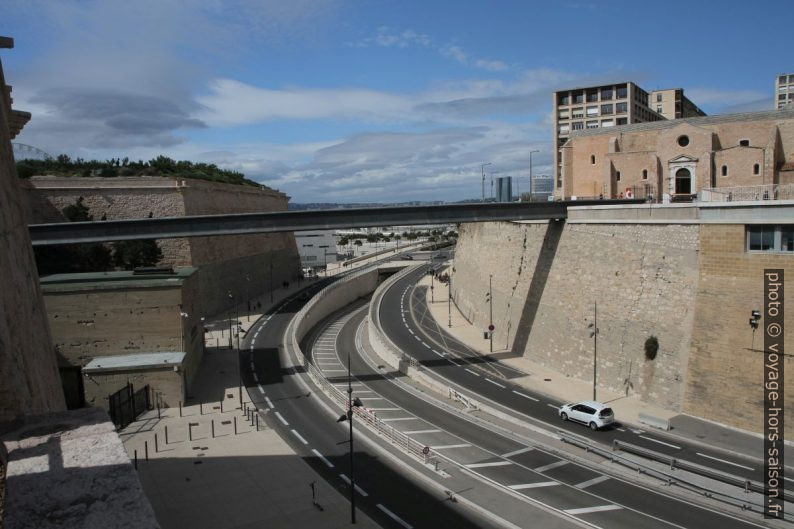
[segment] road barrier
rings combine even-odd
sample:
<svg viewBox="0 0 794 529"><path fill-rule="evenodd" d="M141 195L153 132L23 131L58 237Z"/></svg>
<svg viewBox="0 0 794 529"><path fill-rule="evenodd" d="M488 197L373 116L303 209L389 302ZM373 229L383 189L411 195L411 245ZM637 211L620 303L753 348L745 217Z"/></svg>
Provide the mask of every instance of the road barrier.
<svg viewBox="0 0 794 529"><path fill-rule="evenodd" d="M670 430L670 425L669 420L657 417L641 412L640 412L638 418L640 422L652 427L660 429L667 431Z"/></svg>

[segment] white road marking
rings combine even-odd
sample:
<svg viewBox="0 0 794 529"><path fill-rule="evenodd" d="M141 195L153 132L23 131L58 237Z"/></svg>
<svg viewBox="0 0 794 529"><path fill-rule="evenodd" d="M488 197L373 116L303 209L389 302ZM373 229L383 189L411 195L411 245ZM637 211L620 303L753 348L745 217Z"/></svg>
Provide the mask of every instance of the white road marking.
<svg viewBox="0 0 794 529"><path fill-rule="evenodd" d="M445 355L433 349L432 348L432 352L436 354L438 356L443 358Z"/></svg>
<svg viewBox="0 0 794 529"><path fill-rule="evenodd" d="M259 383L259 380L257 375L255 371L253 374L253 378L256 383Z"/></svg>
<svg viewBox="0 0 794 529"><path fill-rule="evenodd" d="M616 430L623 432L626 432L627 430L623 428L616 427Z"/></svg>
<svg viewBox="0 0 794 529"><path fill-rule="evenodd" d="M402 432L407 435L423 434L434 433L439 433L443 431L439 429L428 429L426 430L418 430L408 431Z"/></svg>
<svg viewBox="0 0 794 529"><path fill-rule="evenodd" d="M289 424L283 416L277 411L276 410L275 414L280 421L282 422L282 424L286 426L289 425Z"/></svg>
<svg viewBox="0 0 794 529"><path fill-rule="evenodd" d="M479 463L469 464L464 466L468 468L493 467L491 466L504 466L513 464L509 461L495 461L497 462Z"/></svg>
<svg viewBox="0 0 794 529"><path fill-rule="evenodd" d="M591 507L571 509L565 510L562 512L572 515L584 514L596 512L600 512L614 510L618 510L622 509L622 506L611 504L613 505L607 505Z"/></svg>
<svg viewBox="0 0 794 529"><path fill-rule="evenodd" d="M444 445L436 446L432 446L433 451L434 450L440 450L447 449L460 448L471 447L471 444L465 443L461 443L463 444Z"/></svg>
<svg viewBox="0 0 794 529"><path fill-rule="evenodd" d="M381 504L377 504L377 507L386 514L406 529L412 529L412 526L400 518Z"/></svg>
<svg viewBox="0 0 794 529"><path fill-rule="evenodd" d="M312 452L322 461L330 468L332 468L335 466L327 459L316 449L312 449Z"/></svg>
<svg viewBox="0 0 794 529"><path fill-rule="evenodd" d="M538 402L540 400L539 399L525 394L517 391L513 390L513 394L514 393L522 397Z"/></svg>
<svg viewBox="0 0 794 529"><path fill-rule="evenodd" d="M532 447L525 447L502 455L501 457L507 458L524 453L535 449Z"/></svg>
<svg viewBox="0 0 794 529"><path fill-rule="evenodd" d="M593 485L603 482L610 478L607 476L603 475L580 483L575 485L575 487L582 489L586 488Z"/></svg>
<svg viewBox="0 0 794 529"><path fill-rule="evenodd" d="M749 467L718 458L701 453L695 453L698 455L702 457L708 458L713 460L722 462L731 465L748 470L752 471L755 469L750 467Z"/></svg>
<svg viewBox="0 0 794 529"><path fill-rule="evenodd" d="M261 394L265 395L265 391L263 387L260 385L257 386Z"/></svg>
<svg viewBox="0 0 794 529"><path fill-rule="evenodd" d="M309 444L307 440L300 435L295 429L292 429L291 431L293 435L295 435L304 445L308 445Z"/></svg>
<svg viewBox="0 0 794 529"><path fill-rule="evenodd" d="M354 488L361 496L366 497L368 496L368 493L367 493L356 484ZM344 481L349 485L351 484L351 480L344 474L340 474L340 478Z"/></svg>
<svg viewBox="0 0 794 529"><path fill-rule="evenodd" d="M380 421L385 422L399 421L416 420L420 420L416 417L402 417L398 418L381 418Z"/></svg>
<svg viewBox="0 0 794 529"><path fill-rule="evenodd" d="M559 410L559 406L553 404L547 403L547 407L548 406L555 409Z"/></svg>
<svg viewBox="0 0 794 529"><path fill-rule="evenodd" d="M565 465L569 463L569 462L565 460L561 460L556 462L535 468L534 467L534 471L539 472L545 472Z"/></svg>
<svg viewBox="0 0 794 529"><path fill-rule="evenodd" d="M485 379L485 380L493 384L502 388L503 388L507 387L503 385L492 380L488 378Z"/></svg>
<svg viewBox="0 0 794 529"><path fill-rule="evenodd" d="M464 370L476 376L480 376L480 374L470 369L467 368Z"/></svg>
<svg viewBox="0 0 794 529"><path fill-rule="evenodd" d="M631 431L636 434L642 434L646 432L644 430L636 429L632 429L630 428Z"/></svg>
<svg viewBox="0 0 794 529"><path fill-rule="evenodd" d="M536 488L560 485L560 482L554 481L549 481L545 482L540 482L524 484L509 485L509 488L516 490L521 490L525 489Z"/></svg>
<svg viewBox="0 0 794 529"><path fill-rule="evenodd" d="M662 441L649 437L641 435L639 435L639 437L647 440L676 449L680 450L681 448L682 447L673 444Z"/></svg>
<svg viewBox="0 0 794 529"><path fill-rule="evenodd" d="M416 335L415 334L412 329L409 328L409 330L408 328L409 331L412 335Z"/></svg>
<svg viewBox="0 0 794 529"><path fill-rule="evenodd" d="M414 335L414 338L418 341L422 342L421 338L417 335Z"/></svg>
<svg viewBox="0 0 794 529"><path fill-rule="evenodd" d="M273 409L274 407L273 403L272 402L269 398L270 397L265 397L266 403L268 404L269 408ZM264 390L261 391L264 393Z"/></svg>
<svg viewBox="0 0 794 529"><path fill-rule="evenodd" d="M252 371L255 370L255 366L253 360L250 363L250 367Z"/></svg>

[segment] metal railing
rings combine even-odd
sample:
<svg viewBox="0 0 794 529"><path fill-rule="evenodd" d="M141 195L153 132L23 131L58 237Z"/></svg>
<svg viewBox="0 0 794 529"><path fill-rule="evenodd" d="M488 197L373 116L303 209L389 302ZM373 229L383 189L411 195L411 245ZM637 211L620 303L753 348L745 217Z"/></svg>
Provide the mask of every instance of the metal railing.
<svg viewBox="0 0 794 529"><path fill-rule="evenodd" d="M702 189L699 194L699 201L705 202L757 201L770 200L794 200L794 184L768 184L765 185L730 187L706 188Z"/></svg>

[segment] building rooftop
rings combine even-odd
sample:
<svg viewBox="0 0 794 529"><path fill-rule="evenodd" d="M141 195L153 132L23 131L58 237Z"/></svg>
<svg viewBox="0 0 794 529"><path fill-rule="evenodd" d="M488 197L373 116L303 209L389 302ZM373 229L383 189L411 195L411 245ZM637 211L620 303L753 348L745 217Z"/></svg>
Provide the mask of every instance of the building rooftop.
<svg viewBox="0 0 794 529"><path fill-rule="evenodd" d="M597 83L583 86L579 86L562 88L555 90L555 93L562 92L577 90L581 90L590 88L607 87L624 84L633 84L636 86L638 85L632 81L620 80L618 81L609 81L601 83Z"/></svg>
<svg viewBox="0 0 794 529"><path fill-rule="evenodd" d="M117 371L147 368L167 368L175 366L181 366L186 355L186 352L159 352L155 353L141 353L109 356L95 357L85 366L81 369L85 373L97 373L111 371Z"/></svg>
<svg viewBox="0 0 794 529"><path fill-rule="evenodd" d="M688 123L694 126L699 126L734 122L768 120L789 119L794 119L794 108L792 109L785 109L729 114L684 118L650 122L636 123L605 128L589 129L571 132L569 138L608 134L615 135L615 134L664 129L675 127L683 123Z"/></svg>
<svg viewBox="0 0 794 529"><path fill-rule="evenodd" d="M101 290L107 290L141 288L174 287L181 286L183 282L197 271L197 267L182 267L176 269L171 273L148 273L144 275L136 274L132 271L91 272L87 273L54 274L40 278L43 293L50 293Z"/></svg>

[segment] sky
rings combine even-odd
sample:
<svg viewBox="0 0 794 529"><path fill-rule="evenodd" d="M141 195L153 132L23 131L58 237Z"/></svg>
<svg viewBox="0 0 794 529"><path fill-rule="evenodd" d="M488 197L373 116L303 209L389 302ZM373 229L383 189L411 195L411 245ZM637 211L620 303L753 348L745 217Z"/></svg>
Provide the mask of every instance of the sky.
<svg viewBox="0 0 794 529"><path fill-rule="evenodd" d="M15 108L32 112L33 118L15 141L56 154L92 159L127 158L148 160L160 154L241 171L250 179L287 193L293 202L400 202L418 200L454 201L481 196L482 164L486 164L486 195L491 177L512 176L520 191L528 187L531 150L533 174L552 174L552 92L562 88L630 80L647 89L682 87L689 98L709 114L772 109L776 74L794 71L790 32L794 4L791 0L630 2L574 0L537 1L417 0L0 0L0 35L14 37L15 49L0 51L7 83L13 86Z"/></svg>

